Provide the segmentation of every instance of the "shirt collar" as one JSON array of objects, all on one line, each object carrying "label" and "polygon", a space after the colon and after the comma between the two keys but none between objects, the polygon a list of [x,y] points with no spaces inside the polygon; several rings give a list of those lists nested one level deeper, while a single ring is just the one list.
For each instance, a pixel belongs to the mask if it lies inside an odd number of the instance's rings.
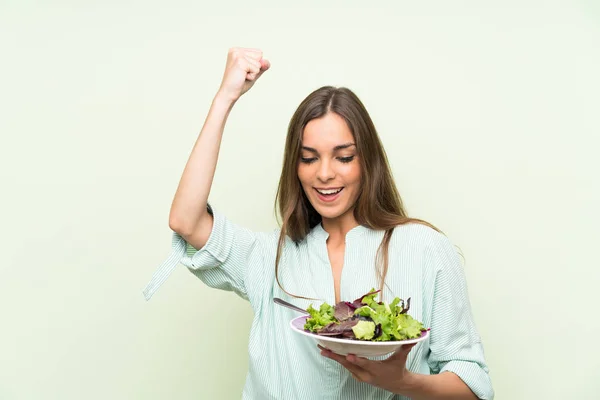
[{"label": "shirt collar", "polygon": [[[357,225],[357,226],[351,229],[346,235],[346,241],[359,237],[366,232],[371,230],[365,226],[361,225]],[[317,238],[323,240],[327,240],[330,234],[322,228],[322,223],[319,223],[313,228],[311,233]]]}]

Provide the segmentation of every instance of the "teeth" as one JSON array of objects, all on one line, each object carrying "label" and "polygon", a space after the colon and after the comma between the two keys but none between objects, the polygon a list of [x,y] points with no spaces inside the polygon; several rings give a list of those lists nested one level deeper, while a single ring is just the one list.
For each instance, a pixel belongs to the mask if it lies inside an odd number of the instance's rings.
[{"label": "teeth", "polygon": [[329,195],[338,193],[343,189],[339,188],[341,189],[325,190],[319,190],[317,189],[318,192],[325,195]]}]

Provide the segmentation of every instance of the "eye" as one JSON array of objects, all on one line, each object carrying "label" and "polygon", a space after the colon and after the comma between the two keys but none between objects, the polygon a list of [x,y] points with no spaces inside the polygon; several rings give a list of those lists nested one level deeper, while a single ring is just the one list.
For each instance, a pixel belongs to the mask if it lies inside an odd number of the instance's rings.
[{"label": "eye", "polygon": [[347,163],[352,162],[355,156],[350,156],[348,157],[339,157],[338,160],[343,163]]},{"label": "eye", "polygon": [[305,157],[301,157],[300,161],[303,163],[308,164],[312,163],[318,159],[314,157],[310,158]]}]

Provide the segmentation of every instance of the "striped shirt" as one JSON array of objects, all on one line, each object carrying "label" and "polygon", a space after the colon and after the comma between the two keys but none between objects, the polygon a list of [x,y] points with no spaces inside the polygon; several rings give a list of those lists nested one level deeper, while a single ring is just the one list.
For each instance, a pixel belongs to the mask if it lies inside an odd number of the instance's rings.
[{"label": "striped shirt", "polygon": [[[242,397],[249,400],[376,399],[398,400],[407,398],[354,379],[348,371],[336,362],[321,356],[315,340],[293,332],[288,324],[298,313],[273,303],[273,297],[280,297],[303,308],[321,303],[287,296],[278,286],[275,279],[275,260],[279,231],[256,233],[235,224],[217,211],[210,209],[214,217],[212,232],[203,249],[196,250],[177,234],[173,234],[172,253],[154,275],[144,292],[147,301],[178,264],[182,264],[208,286],[234,292],[251,303],[254,313],[249,340],[249,365]],[[411,298],[409,314],[430,329],[430,337],[413,348],[407,358],[407,369],[419,374],[435,374],[450,370],[458,375],[480,399],[493,399],[494,394],[480,338],[473,321],[464,273],[456,250],[445,236],[428,227],[418,224],[409,224],[396,227],[389,246],[389,267],[382,299],[388,303],[396,296],[404,299]],[[335,301],[333,277],[326,244],[328,233],[318,224],[301,243],[295,243],[288,238],[284,247],[279,269],[279,277],[283,287],[292,294],[319,299],[333,305]],[[340,299],[352,301],[378,285],[374,259],[384,233],[358,225],[347,234],[340,288]]]}]

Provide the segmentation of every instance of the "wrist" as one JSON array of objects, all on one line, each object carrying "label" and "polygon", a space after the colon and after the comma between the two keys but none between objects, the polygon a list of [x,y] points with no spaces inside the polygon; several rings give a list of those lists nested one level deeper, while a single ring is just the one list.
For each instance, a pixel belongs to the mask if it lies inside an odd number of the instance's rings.
[{"label": "wrist", "polygon": [[239,97],[234,96],[222,89],[219,89],[213,100],[213,104],[220,106],[230,108],[235,104]]},{"label": "wrist", "polygon": [[396,390],[393,392],[404,396],[408,396],[409,394],[413,394],[418,389],[421,382],[419,374],[414,373],[407,370],[404,374],[402,380],[399,381]]}]

